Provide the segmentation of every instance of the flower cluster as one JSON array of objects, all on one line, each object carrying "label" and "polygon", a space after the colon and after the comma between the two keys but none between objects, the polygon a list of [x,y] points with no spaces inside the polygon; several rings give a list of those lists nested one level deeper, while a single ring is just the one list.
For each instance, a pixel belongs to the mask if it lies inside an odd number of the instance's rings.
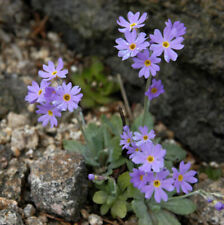
[{"label": "flower cluster", "polygon": [[[145,22],[147,18],[147,13],[143,13],[141,17],[139,12],[136,13],[128,12],[128,21],[120,16],[117,21],[118,25],[122,27],[117,30],[124,34],[125,38],[119,38],[114,41],[118,44],[114,47],[119,49],[118,56],[125,60],[131,57],[133,58],[133,62],[132,67],[135,69],[139,69],[139,77],[144,77],[147,79],[151,76],[155,77],[160,68],[158,64],[161,62],[161,58],[159,58],[163,53],[164,55],[165,62],[176,61],[178,54],[173,50],[181,50],[184,46],[182,43],[184,39],[182,36],[186,33],[186,27],[180,21],[176,21],[172,24],[170,19],[164,24],[166,25],[163,31],[163,34],[157,29],[154,30],[154,34],[150,34],[148,38],[145,32],[138,32],[138,29],[143,27]],[[158,81],[154,80],[148,91],[144,94],[151,100],[164,92],[163,86],[160,80]]]},{"label": "flower cluster", "polygon": [[135,187],[145,194],[146,198],[150,199],[154,193],[155,202],[160,202],[161,200],[166,201],[168,200],[167,192],[173,191],[175,188],[178,194],[181,190],[186,194],[193,190],[190,184],[197,183],[197,178],[193,177],[196,175],[196,171],[190,169],[191,164],[187,163],[185,164],[182,160],[179,166],[179,170],[172,168],[173,173],[171,174],[165,167],[164,163],[164,159],[166,155],[166,150],[162,148],[161,144],[154,144],[153,140],[155,136],[154,130],[149,131],[147,126],[139,127],[139,132],[134,132],[130,131],[129,127],[125,126],[122,133],[121,138],[120,145],[122,145],[122,149],[127,149],[127,153],[129,157],[134,163],[138,165],[138,168],[133,169],[132,173],[130,173],[131,181]]},{"label": "flower cluster", "polygon": [[43,71],[41,70],[37,73],[43,79],[39,85],[37,82],[33,81],[31,86],[28,86],[28,93],[24,99],[31,104],[36,103],[40,103],[37,106],[38,110],[35,112],[38,114],[43,114],[38,118],[38,122],[42,122],[43,126],[46,126],[49,122],[52,127],[57,126],[57,117],[61,117],[61,112],[67,110],[71,112],[78,107],[78,104],[84,94],[80,93],[81,89],[79,86],[72,87],[72,83],[70,81],[67,85],[64,81],[59,85],[59,78],[66,78],[66,74],[68,73],[68,69],[63,69],[63,61],[60,57],[56,68],[52,61],[48,61],[48,65],[43,65]]}]

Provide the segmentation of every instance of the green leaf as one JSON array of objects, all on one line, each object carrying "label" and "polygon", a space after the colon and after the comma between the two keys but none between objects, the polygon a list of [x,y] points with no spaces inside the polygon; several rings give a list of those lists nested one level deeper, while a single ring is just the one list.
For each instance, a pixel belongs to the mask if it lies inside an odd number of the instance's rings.
[{"label": "green leaf", "polygon": [[101,215],[105,215],[108,211],[110,208],[110,206],[106,204],[104,204],[100,207],[100,211]]},{"label": "green leaf", "polygon": [[203,172],[207,174],[209,179],[215,180],[219,179],[222,175],[222,169],[220,168],[216,168],[209,166],[208,167],[204,167],[200,168],[200,172]]},{"label": "green leaf", "polygon": [[168,212],[169,211],[161,210],[153,213],[153,217],[154,217],[156,221],[155,222],[156,225],[181,225],[179,221],[177,219],[173,214]]},{"label": "green leaf", "polygon": [[165,208],[174,213],[180,215],[187,215],[194,212],[196,208],[195,204],[189,199],[173,199],[166,202],[164,202],[161,204],[163,208]]},{"label": "green leaf", "polygon": [[130,185],[130,176],[128,171],[123,173],[118,177],[118,184],[122,192],[123,191]]},{"label": "green leaf", "polygon": [[138,224],[141,225],[153,225],[152,221],[148,212],[147,206],[145,205],[144,200],[133,200],[132,203],[132,208],[136,215],[139,219]]},{"label": "green leaf", "polygon": [[[147,126],[149,130],[153,129],[154,123],[154,119],[151,113],[148,112],[146,116],[146,120],[144,125],[146,125]],[[141,114],[136,118],[135,119],[132,126],[132,130],[136,131],[136,129],[137,131],[139,127],[142,126],[143,113]]]},{"label": "green leaf", "polygon": [[136,188],[132,185],[132,184],[128,186],[127,190],[127,194],[129,198],[133,198],[137,200],[144,200],[145,198],[143,193],[142,193]]},{"label": "green leaf", "polygon": [[165,150],[166,148],[166,157],[165,155],[166,160],[174,162],[175,161],[180,161],[185,159],[186,155],[186,151],[181,148],[180,146],[175,143],[164,142],[162,145]]},{"label": "green leaf", "polygon": [[106,202],[108,196],[106,192],[102,191],[99,191],[95,192],[93,197],[93,201],[98,204],[102,204]]},{"label": "green leaf", "polygon": [[72,152],[81,153],[81,154],[86,150],[86,146],[83,145],[76,141],[72,140],[63,140],[63,145],[64,149],[70,152]]},{"label": "green leaf", "polygon": [[118,217],[123,218],[125,217],[127,213],[127,209],[126,202],[121,200],[116,200],[111,209],[111,215],[114,217]]}]

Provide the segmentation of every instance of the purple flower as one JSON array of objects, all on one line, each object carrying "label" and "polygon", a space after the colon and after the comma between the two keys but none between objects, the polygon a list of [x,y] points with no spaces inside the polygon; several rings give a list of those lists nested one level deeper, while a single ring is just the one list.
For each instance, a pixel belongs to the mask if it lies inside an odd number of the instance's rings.
[{"label": "purple flower", "polygon": [[172,28],[168,27],[165,27],[163,33],[163,37],[161,33],[158,29],[155,29],[154,34],[152,35],[150,35],[151,40],[153,44],[151,45],[150,50],[152,50],[154,55],[160,56],[164,51],[164,58],[166,62],[167,62],[171,61],[169,60],[176,61],[178,55],[177,54],[173,49],[175,50],[179,50],[183,48],[185,46],[181,44],[184,39],[183,37],[178,37],[174,39],[172,38],[174,38],[172,34]]},{"label": "purple flower", "polygon": [[158,80],[158,82],[155,78],[154,80],[153,78],[152,83],[147,92],[145,92],[145,95],[148,96],[149,100],[153,100],[152,99],[157,97],[161,94],[164,93],[164,88],[162,84],[161,80]]},{"label": "purple flower", "polygon": [[139,127],[140,132],[134,132],[134,137],[132,138],[136,141],[136,145],[139,146],[140,146],[145,143],[150,142],[151,142],[151,138],[152,140],[155,136],[155,134],[154,130],[151,130],[148,134],[148,127],[146,126],[142,127]]},{"label": "purple flower", "polygon": [[186,32],[186,28],[183,23],[179,22],[181,21],[176,21],[172,24],[171,20],[169,18],[167,22],[165,22],[167,28],[168,27],[170,30],[171,28],[171,33],[172,37],[178,37],[184,35]]},{"label": "purple flower", "polygon": [[146,173],[145,172],[138,169],[136,169],[134,168],[132,173],[130,173],[131,180],[130,178],[131,183],[133,183],[133,186],[139,189],[140,190],[144,187],[147,182],[145,174],[146,176]]},{"label": "purple flower", "polygon": [[33,81],[32,82],[32,86],[28,86],[28,93],[26,97],[25,96],[25,100],[32,104],[36,102],[40,103],[45,101],[44,92],[45,94],[45,88],[48,87],[49,83],[47,81],[43,80],[42,80],[40,84],[40,87],[37,82]]},{"label": "purple flower", "polygon": [[122,144],[122,149],[126,149],[130,146],[133,141],[133,136],[132,138],[133,133],[132,133],[127,125],[123,127],[123,133],[119,136],[121,137],[120,144],[121,146]]},{"label": "purple flower", "polygon": [[197,172],[193,170],[187,171],[190,169],[191,165],[190,163],[183,164],[185,163],[182,161],[181,160],[179,167],[179,172],[176,168],[172,168],[173,172],[174,184],[178,194],[180,191],[180,187],[185,194],[189,193],[192,189],[191,185],[188,183],[195,183],[197,182],[197,178],[193,177],[195,176]]},{"label": "purple flower", "polygon": [[55,126],[57,126],[57,121],[56,117],[61,117],[61,113],[59,109],[49,103],[46,104],[38,105],[38,110],[36,112],[39,114],[45,114],[38,118],[38,122],[42,122],[42,125],[45,126],[50,122],[51,126],[51,128]]},{"label": "purple flower", "polygon": [[118,30],[123,33],[127,32],[125,31],[130,31],[135,28],[139,28],[144,26],[143,22],[147,19],[147,13],[143,13],[141,17],[139,19],[140,13],[138,12],[134,14],[133,13],[129,11],[127,16],[129,21],[125,20],[121,15],[119,18],[119,20],[117,20],[118,25],[125,28],[119,28]]},{"label": "purple flower", "polygon": [[78,104],[84,94],[80,93],[81,89],[79,86],[76,86],[72,87],[72,83],[70,81],[67,85],[65,84],[67,83],[63,82],[62,86],[58,87],[57,93],[58,97],[56,99],[56,103],[57,103],[59,108],[63,111],[66,111],[67,109],[71,112],[75,109],[79,108],[78,107]]},{"label": "purple flower", "polygon": [[39,76],[48,80],[51,80],[57,77],[64,78],[66,78],[66,73],[67,75],[68,71],[67,69],[62,70],[63,68],[63,62],[61,58],[58,59],[58,64],[56,68],[55,67],[54,63],[51,61],[48,62],[48,67],[47,65],[43,65],[43,70],[45,71],[40,70],[38,73]]},{"label": "purple flower", "polygon": [[134,141],[131,146],[127,147],[127,151],[128,149],[127,154],[131,155],[130,156],[130,158],[133,158],[136,153],[140,151],[142,151],[141,147],[136,145],[136,144]]},{"label": "purple flower", "polygon": [[152,172],[147,174],[147,180],[149,183],[142,188],[142,190],[145,194],[145,197],[149,200],[154,192],[154,197],[156,202],[160,203],[161,200],[166,201],[168,200],[168,196],[164,189],[170,192],[174,190],[173,183],[173,179],[171,178],[166,179],[166,178],[169,174],[168,170],[164,170],[154,175]]},{"label": "purple flower", "polygon": [[88,174],[88,179],[90,180],[94,180],[95,179],[95,175],[93,174]]},{"label": "purple flower", "polygon": [[133,58],[134,63],[132,65],[133,68],[136,69],[141,69],[139,72],[139,77],[140,77],[144,76],[146,79],[150,76],[150,72],[154,77],[156,74],[156,72],[160,70],[160,67],[155,63],[159,63],[161,60],[162,59],[158,58],[154,55],[149,56],[149,51],[150,50],[146,49],[145,50],[137,55],[137,57]]},{"label": "purple flower", "polygon": [[224,208],[224,204],[221,202],[219,201],[215,203],[215,209],[219,211],[223,210]]},{"label": "purple flower", "polygon": [[49,86],[51,87],[47,87],[45,90],[45,94],[44,95],[46,103],[54,103],[56,99],[57,95],[56,93],[57,89],[58,88],[53,87]]},{"label": "purple flower", "polygon": [[146,143],[141,146],[142,150],[142,152],[138,152],[133,156],[132,161],[137,164],[143,164],[138,168],[141,170],[146,172],[150,172],[151,170],[155,172],[159,172],[164,166],[164,157],[166,154],[166,150],[162,149],[162,146],[159,144],[154,145],[154,144],[149,142],[147,143]]},{"label": "purple flower", "polygon": [[129,57],[133,57],[137,55],[140,51],[145,49],[149,46],[149,42],[146,41],[146,34],[142,32],[138,34],[137,34],[136,30],[131,31],[133,32],[125,32],[125,36],[126,40],[125,40],[122,38],[120,38],[116,39],[116,43],[119,44],[114,47],[119,50],[118,55],[120,57],[122,57],[122,60],[125,60],[129,58]]}]

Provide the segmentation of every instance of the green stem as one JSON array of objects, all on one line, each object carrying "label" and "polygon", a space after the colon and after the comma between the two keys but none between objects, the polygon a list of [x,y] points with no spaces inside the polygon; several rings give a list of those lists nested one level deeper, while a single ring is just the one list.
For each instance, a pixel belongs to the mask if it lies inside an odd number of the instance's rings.
[{"label": "green stem", "polygon": [[[150,102],[147,96],[145,96],[144,99],[144,109],[142,122],[142,126],[144,126],[146,120],[147,114],[149,110],[150,104]],[[150,76],[147,81],[146,84],[145,92],[148,91],[149,87],[151,83],[151,76]]]},{"label": "green stem", "polygon": [[172,197],[168,199],[170,200],[179,199],[186,198],[190,196],[196,195],[197,194],[201,194],[201,190],[197,190],[193,192],[191,192],[191,193],[180,196]]},{"label": "green stem", "polygon": [[81,109],[79,107],[75,112],[76,117],[79,125],[80,130],[81,128],[82,135],[83,135],[86,142],[88,142],[88,140],[85,133],[84,128],[85,126],[85,122],[83,114]]}]

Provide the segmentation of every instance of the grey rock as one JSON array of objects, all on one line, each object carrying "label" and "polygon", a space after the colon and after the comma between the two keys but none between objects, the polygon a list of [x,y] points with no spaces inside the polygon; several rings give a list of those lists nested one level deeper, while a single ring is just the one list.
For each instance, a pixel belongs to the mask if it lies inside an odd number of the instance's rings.
[{"label": "grey rock", "polygon": [[23,221],[22,220],[21,216],[16,208],[8,207],[10,208],[8,208],[1,210],[0,211],[0,224],[3,225],[24,225]]},{"label": "grey rock", "polygon": [[1,104],[0,111],[0,119],[1,119],[6,116],[8,112],[12,111],[18,113],[25,112],[26,108],[25,106],[24,108],[24,100],[27,90],[27,88],[23,82],[23,81],[18,78],[11,75],[7,76],[2,78],[4,79],[0,79],[0,91],[1,89],[0,96],[0,106]]},{"label": "grey rock", "polygon": [[46,211],[48,213],[54,214],[62,217],[66,220],[71,221],[77,221],[79,217],[79,213],[84,202],[86,198],[87,190],[87,179],[86,170],[83,158],[78,154],[73,154],[57,150],[49,151],[41,158],[33,162],[30,166],[31,171],[29,177],[29,183],[30,181],[32,199],[37,209]]},{"label": "grey rock", "polygon": [[98,225],[102,225],[103,223],[103,221],[101,217],[95,214],[90,214],[88,218],[88,221],[90,225],[96,225],[97,224]]},{"label": "grey rock", "polygon": [[[182,51],[178,51],[179,57],[177,62],[173,62],[161,68],[159,76],[164,82],[166,93],[157,100],[153,101],[152,109],[154,114],[158,120],[162,120],[168,127],[174,131],[179,140],[202,159],[207,161],[212,160],[222,161],[224,152],[224,116],[223,88],[221,84],[223,83],[224,59],[224,47],[223,42],[224,36],[223,15],[224,7],[224,3],[211,0],[201,2],[188,0],[180,1],[172,1],[156,0],[152,1],[142,0],[110,0],[106,1],[98,0],[85,0],[81,1],[77,0],[72,1],[68,0],[32,0],[31,4],[33,8],[42,12],[48,15],[54,29],[61,32],[66,43],[72,48],[86,55],[95,54],[101,56],[105,59],[107,65],[111,67],[113,74],[120,73],[123,77],[127,92],[132,101],[142,101],[142,97],[144,93],[144,86],[142,80],[137,78],[138,72],[130,69],[130,63],[124,63],[119,59],[115,59],[117,52],[114,47],[116,38],[122,36],[117,30],[116,18],[121,15],[125,17],[129,10],[135,11],[148,12],[149,19],[145,27],[146,33],[152,33],[155,28],[163,29],[168,16],[172,21],[179,20],[185,23],[187,30],[184,43],[185,47]],[[57,8],[62,9],[59,14]]]},{"label": "grey rock", "polygon": [[15,158],[13,158],[10,162],[8,168],[3,170],[1,168],[0,173],[0,196],[3,197],[14,200],[19,201],[21,200],[21,195],[26,176],[27,171],[27,167],[25,163],[24,162],[20,162]]},{"label": "grey rock", "polygon": [[[190,220],[190,224],[199,225],[203,224],[220,225],[224,225],[224,223],[223,210],[219,211],[215,209],[213,203],[208,203],[207,200],[198,195],[196,195],[192,198],[193,200],[197,206],[197,210],[192,214],[191,214],[186,218]],[[203,182],[198,185],[198,189],[202,189],[208,192],[218,193],[224,195],[224,179],[222,178],[217,181],[207,180]]]},{"label": "grey rock", "polygon": [[26,224],[29,225],[43,225],[47,224],[43,222],[40,218],[33,216],[31,217],[30,217],[26,220]]},{"label": "grey rock", "polygon": [[18,114],[11,112],[10,112],[7,117],[8,121],[8,127],[12,128],[13,129],[20,127],[22,127],[29,123],[28,120],[27,116],[22,114]]},{"label": "grey rock", "polygon": [[11,160],[12,156],[12,151],[11,151],[9,146],[7,145],[1,145],[0,143],[0,170],[7,168],[8,165],[10,160]]},{"label": "grey rock", "polygon": [[25,208],[24,209],[24,213],[25,217],[30,217],[34,215],[36,211],[33,205],[31,204],[27,204]]}]

